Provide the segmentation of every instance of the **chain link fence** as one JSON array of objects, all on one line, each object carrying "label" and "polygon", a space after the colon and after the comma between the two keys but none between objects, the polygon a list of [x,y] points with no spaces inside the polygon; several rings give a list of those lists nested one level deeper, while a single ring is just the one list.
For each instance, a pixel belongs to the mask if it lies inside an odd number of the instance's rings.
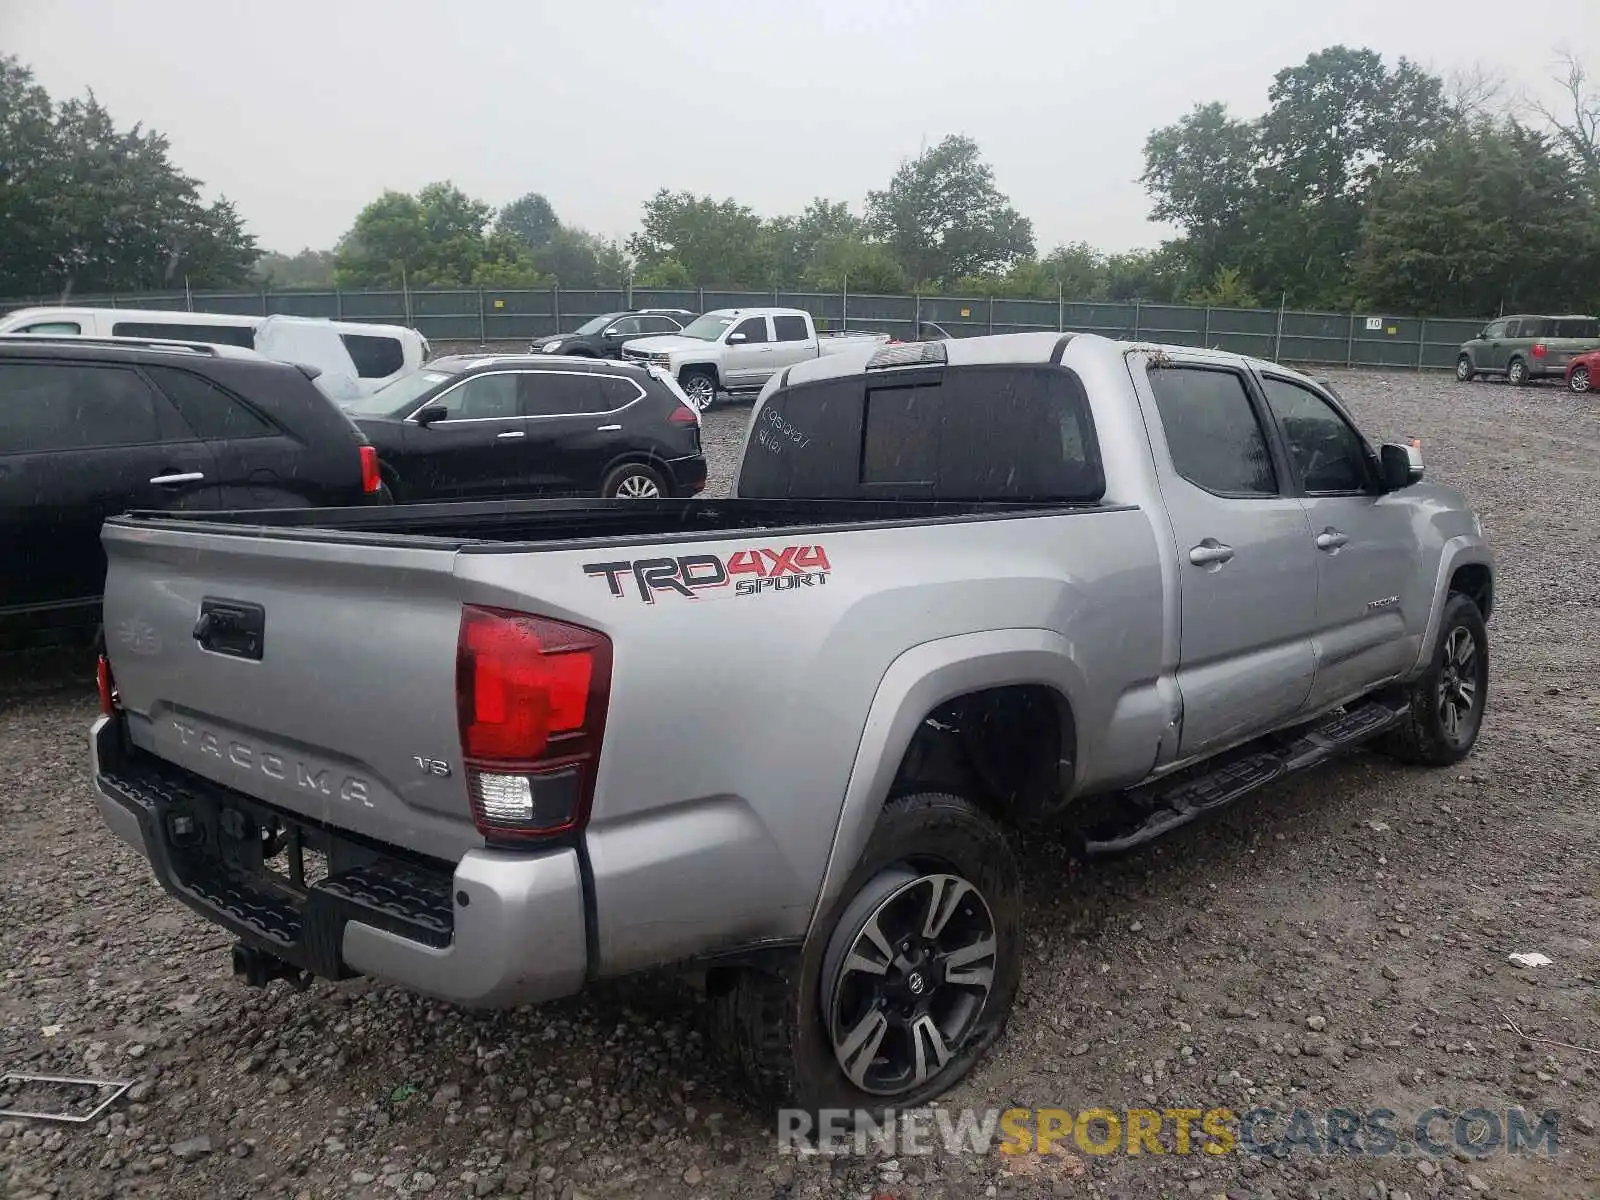
[{"label": "chain link fence", "polygon": [[[902,295],[701,289],[549,289],[521,290],[477,289],[152,293],[73,297],[71,304],[264,316],[276,314],[410,325],[434,342],[523,343],[537,336],[569,331],[594,316],[634,308],[678,308],[698,312],[769,305],[807,310],[822,329],[852,329],[910,335],[921,322],[935,322],[956,336],[1029,331],[1089,332],[1115,338],[1211,348],[1268,359],[1312,365],[1405,368],[1452,368],[1460,345],[1481,330],[1482,319],[1396,317],[1385,313],[1338,313],[1194,307],[1180,305]],[[61,300],[0,301],[4,310]]]}]

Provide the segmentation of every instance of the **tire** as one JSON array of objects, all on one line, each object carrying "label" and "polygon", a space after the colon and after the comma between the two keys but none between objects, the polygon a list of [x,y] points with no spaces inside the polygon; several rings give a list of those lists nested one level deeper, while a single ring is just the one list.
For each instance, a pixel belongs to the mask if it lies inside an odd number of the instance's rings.
[{"label": "tire", "polygon": [[1587,393],[1593,388],[1590,368],[1583,365],[1574,369],[1568,380],[1568,387],[1571,392],[1581,394]]},{"label": "tire", "polygon": [[[824,1108],[874,1113],[924,1104],[962,1080],[1004,1030],[1021,979],[1021,889],[1017,863],[1003,828],[970,802],[952,794],[924,793],[896,799],[884,807],[855,871],[812,939],[780,969],[743,968],[715,1001],[717,1041],[729,1051],[743,1087],[760,1103],[817,1113]],[[930,910],[944,912],[932,958],[905,955]],[[880,967],[884,957],[868,926],[893,939],[895,958],[881,975],[852,967],[863,945]],[[870,1028],[873,1060],[852,1054],[850,1033]],[[970,977],[959,981],[934,978],[950,968]],[[991,936],[993,954],[970,955]],[[940,964],[940,957],[967,949],[957,962]],[[886,1009],[873,1001],[895,999]]]},{"label": "tire", "polygon": [[1462,353],[1458,358],[1455,370],[1456,379],[1460,382],[1472,382],[1476,380],[1476,376],[1470,356]]},{"label": "tire", "polygon": [[[1471,750],[1480,731],[1487,699],[1489,645],[1484,619],[1474,600],[1462,593],[1451,593],[1442,612],[1439,635],[1428,671],[1409,689],[1410,711],[1402,724],[1379,743],[1385,752],[1402,761],[1426,766],[1447,766],[1462,760]],[[1469,687],[1472,695],[1464,713],[1460,700]]]},{"label": "tire", "polygon": [[693,405],[701,412],[707,411],[715,402],[717,389],[715,377],[711,372],[699,369],[688,369],[683,372],[679,381],[681,386]]},{"label": "tire", "polygon": [[606,498],[639,499],[657,499],[665,497],[668,491],[666,483],[659,471],[643,463],[626,463],[611,470],[606,476],[601,487],[601,497]]},{"label": "tire", "polygon": [[1507,381],[1514,386],[1526,386],[1530,381],[1529,371],[1524,360],[1520,358],[1513,358],[1508,365],[1507,374]]}]

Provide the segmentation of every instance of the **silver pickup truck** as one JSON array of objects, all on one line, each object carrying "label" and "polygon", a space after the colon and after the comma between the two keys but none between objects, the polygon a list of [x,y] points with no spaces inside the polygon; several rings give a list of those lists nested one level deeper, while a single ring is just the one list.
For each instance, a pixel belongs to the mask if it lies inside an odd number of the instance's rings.
[{"label": "silver pickup truck", "polygon": [[1047,820],[1066,824],[1087,854],[1125,851],[1369,738],[1403,760],[1443,766],[1470,751],[1484,712],[1494,562],[1474,512],[1455,490],[1425,482],[1414,444],[1370,445],[1333,394],[1295,371],[1235,356],[1050,333],[873,347],[793,367],[771,380],[754,407],[734,498],[652,502],[532,501],[238,514],[133,514],[108,522],[102,709],[91,736],[99,810],[177,899],[236,935],[235,970],[249,981],[362,974],[474,1007],[562,997],[599,978],[673,964],[707,986],[726,1047],[760,1096],[792,1104],[879,1110],[926,1101],[960,1078],[1005,1025],[1025,951],[1013,838]]}]

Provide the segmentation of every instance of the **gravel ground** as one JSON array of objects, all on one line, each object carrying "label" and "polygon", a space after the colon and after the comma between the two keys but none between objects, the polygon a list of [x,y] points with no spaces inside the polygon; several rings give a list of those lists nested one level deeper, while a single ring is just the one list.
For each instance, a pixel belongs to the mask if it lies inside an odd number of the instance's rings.
[{"label": "gravel ground", "polygon": [[[1423,437],[1431,476],[1463,487],[1479,506],[1502,561],[1489,714],[1476,754],[1453,771],[1406,770],[1365,754],[1285,784],[1126,860],[1081,869],[1047,841],[1026,851],[1031,950],[1018,1009],[1001,1047],[943,1102],[950,1106],[1389,1108],[1406,1120],[1429,1107],[1560,1110],[1558,1157],[1410,1158],[1053,1155],[1043,1159],[958,1155],[797,1158],[776,1153],[771,1121],[733,1098],[708,1052],[704,1006],[673,980],[637,979],[534,1010],[475,1015],[363,982],[250,991],[230,979],[227,937],[162,896],[142,860],[109,837],[92,810],[83,743],[95,706],[91,688],[61,673],[23,682],[14,669],[0,698],[0,878],[0,1069],[136,1080],[108,1118],[83,1128],[0,1121],[0,1192],[7,1196],[320,1197],[948,1197],[1011,1196],[1576,1197],[1600,1194],[1600,1119],[1595,778],[1600,652],[1600,509],[1596,503],[1600,409],[1551,387],[1460,386],[1445,377],[1349,373],[1335,378],[1375,434]],[[725,485],[749,412],[742,403],[713,410],[705,425],[715,487]],[[1512,951],[1542,951],[1554,965],[1531,972],[1506,965]]]}]

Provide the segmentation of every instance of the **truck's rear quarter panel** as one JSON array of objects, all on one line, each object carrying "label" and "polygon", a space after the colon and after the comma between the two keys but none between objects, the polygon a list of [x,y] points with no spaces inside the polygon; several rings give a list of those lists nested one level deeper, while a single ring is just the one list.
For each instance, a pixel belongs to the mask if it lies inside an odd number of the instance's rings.
[{"label": "truck's rear quarter panel", "polygon": [[[457,562],[465,599],[540,612],[600,629],[615,642],[611,701],[586,845],[594,873],[601,958],[609,971],[646,965],[662,955],[802,933],[817,895],[867,716],[889,665],[914,646],[964,634],[1013,628],[1056,631],[1070,649],[1051,677],[1021,681],[1055,685],[1074,701],[1082,742],[1139,773],[1153,762],[1162,710],[1154,695],[1161,653],[1162,593],[1155,537],[1143,512],[1123,510],[760,536],[587,552],[463,553]],[[620,596],[584,567],[650,558],[712,556],[727,568],[760,556],[769,564],[794,550],[792,561],[827,557],[820,579],[784,591],[739,592],[737,573],[723,586],[641,596],[634,575],[623,575]],[[1083,678],[1131,681],[1124,694],[1083,689]],[[1128,717],[1110,737],[1111,714],[1121,707]]]}]

